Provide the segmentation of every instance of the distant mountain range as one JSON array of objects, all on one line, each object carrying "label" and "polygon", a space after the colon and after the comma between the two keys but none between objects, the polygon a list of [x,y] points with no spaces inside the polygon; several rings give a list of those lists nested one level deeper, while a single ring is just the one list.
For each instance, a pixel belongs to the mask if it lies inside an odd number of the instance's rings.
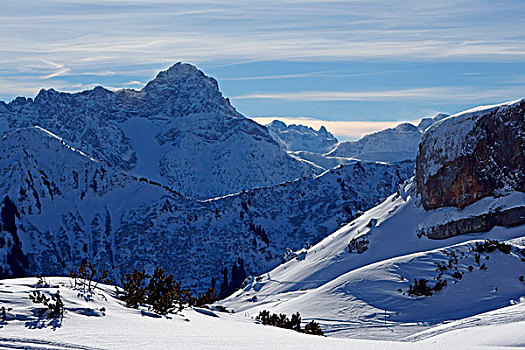
[{"label": "distant mountain range", "polygon": [[408,123],[404,123],[395,127],[367,135],[357,141],[348,141],[338,144],[336,148],[326,155],[326,156],[352,158],[373,161],[392,162],[410,159],[415,159],[417,152],[417,147],[421,138],[422,133],[420,129],[412,124]]},{"label": "distant mountain range", "polygon": [[447,117],[447,114],[440,113],[431,118],[422,118],[418,126],[408,123],[401,123],[395,127],[386,129],[367,135],[356,141],[346,141],[340,142],[322,126],[318,131],[303,125],[287,125],[278,119],[267,125],[271,135],[280,145],[292,155],[308,163],[313,166],[313,171],[323,171],[342,164],[349,164],[357,160],[379,162],[397,162],[407,160],[415,160],[420,139],[427,128],[433,124]]},{"label": "distant mountain range", "polygon": [[290,151],[305,151],[315,153],[326,153],[332,150],[338,142],[334,135],[327,131],[325,127],[323,126],[317,131],[310,127],[302,125],[297,125],[293,124],[287,126],[283,121],[276,120],[266,126],[270,131],[271,136],[286,149]]}]

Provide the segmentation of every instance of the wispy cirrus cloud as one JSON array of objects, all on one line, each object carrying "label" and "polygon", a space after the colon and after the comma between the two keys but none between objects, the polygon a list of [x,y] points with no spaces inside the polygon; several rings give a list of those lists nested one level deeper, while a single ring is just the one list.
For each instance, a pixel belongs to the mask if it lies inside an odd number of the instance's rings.
[{"label": "wispy cirrus cloud", "polygon": [[56,71],[49,74],[41,77],[43,79],[48,79],[60,76],[65,74],[71,71],[69,70],[71,69],[64,67],[57,70]]},{"label": "wispy cirrus cloud", "polygon": [[258,93],[234,96],[232,98],[233,100],[256,99],[269,99],[293,101],[364,101],[419,100],[443,100],[452,101],[456,100],[463,101],[482,100],[490,98],[504,98],[510,95],[515,95],[519,93],[521,89],[507,89],[481,90],[474,88],[442,87],[432,87],[430,88],[420,88],[389,90],[369,91],[308,91],[288,92],[266,93]]},{"label": "wispy cirrus cloud", "polygon": [[[508,0],[507,6],[483,0],[474,9],[468,2],[446,0],[433,4],[414,0],[397,3],[394,7],[390,1],[315,1],[268,0],[264,2],[244,1],[226,3],[217,1],[114,1],[108,2],[76,1],[27,0],[21,4],[6,4],[0,17],[0,33],[11,34],[1,36],[0,52],[11,59],[32,57],[66,63],[78,72],[87,68],[85,58],[89,55],[92,65],[95,61],[108,65],[127,63],[171,63],[175,57],[197,63],[214,61],[222,63],[243,60],[292,60],[421,59],[444,60],[464,59],[481,60],[520,60],[525,56],[525,45],[520,14],[524,11]],[[491,21],[489,27],[485,21],[498,16],[506,21]]]}]

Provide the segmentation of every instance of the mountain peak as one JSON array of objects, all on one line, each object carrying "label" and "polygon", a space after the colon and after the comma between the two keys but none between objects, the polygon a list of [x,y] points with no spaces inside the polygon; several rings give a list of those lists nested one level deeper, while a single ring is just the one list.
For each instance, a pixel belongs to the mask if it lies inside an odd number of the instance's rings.
[{"label": "mountain peak", "polygon": [[39,91],[35,98],[35,100],[38,100],[44,98],[48,98],[52,96],[55,96],[59,94],[59,92],[52,88],[47,89],[43,88],[39,90]]},{"label": "mountain peak", "polygon": [[196,67],[187,63],[177,62],[166,70],[159,72],[155,78],[147,84],[143,89],[147,91],[160,90],[167,88],[175,88],[179,89],[189,85],[199,85],[202,87],[206,87],[214,91],[218,91],[218,84],[216,80],[207,76],[200,70]]},{"label": "mountain peak", "polygon": [[400,123],[392,129],[400,132],[419,132],[419,128],[414,125],[410,123]]},{"label": "mountain peak", "polygon": [[423,118],[421,119],[419,125],[418,123],[418,127],[422,132],[429,128],[431,125],[451,115],[443,113],[438,113],[431,117]]},{"label": "mountain peak", "polygon": [[172,72],[180,74],[190,74],[198,71],[202,73],[197,67],[189,63],[177,62],[167,69],[168,72]]},{"label": "mountain peak", "polygon": [[210,113],[215,116],[218,113],[237,117],[241,117],[230,104],[228,100],[224,98],[215,79],[206,75],[196,67],[190,64],[180,62],[175,64],[168,69],[161,72],[141,90],[141,94],[147,94],[147,100],[154,106],[163,106],[158,112],[169,116],[205,113]]}]

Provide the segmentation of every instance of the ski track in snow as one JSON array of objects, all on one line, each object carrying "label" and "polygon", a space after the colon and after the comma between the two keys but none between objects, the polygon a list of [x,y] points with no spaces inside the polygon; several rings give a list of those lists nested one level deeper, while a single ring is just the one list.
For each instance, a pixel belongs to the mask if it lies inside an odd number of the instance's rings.
[{"label": "ski track in snow", "polygon": [[40,350],[47,350],[51,349],[62,350],[70,350],[74,349],[81,350],[98,350],[102,348],[93,347],[61,342],[48,341],[40,339],[36,339],[16,337],[10,338],[4,337],[0,337],[0,349],[4,348],[7,349],[17,349]]}]

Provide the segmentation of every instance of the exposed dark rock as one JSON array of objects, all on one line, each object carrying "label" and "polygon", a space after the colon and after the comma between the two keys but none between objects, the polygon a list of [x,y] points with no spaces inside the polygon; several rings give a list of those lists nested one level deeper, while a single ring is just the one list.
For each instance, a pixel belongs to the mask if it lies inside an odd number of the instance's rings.
[{"label": "exposed dark rock", "polygon": [[419,235],[424,235],[432,239],[443,239],[463,234],[482,232],[486,232],[497,226],[511,227],[525,224],[525,207],[516,207],[507,210],[492,212],[481,215],[450,222],[427,229],[419,232]]},{"label": "exposed dark rock", "polygon": [[26,270],[29,266],[28,258],[23,251],[16,224],[16,219],[21,217],[20,216],[18,209],[7,195],[4,199],[0,213],[1,221],[0,227],[11,235],[12,240],[12,244],[8,244],[8,250],[6,258],[10,273],[10,274],[5,270],[0,271],[0,276],[8,277],[23,277],[27,275]]},{"label": "exposed dark rock", "polygon": [[356,238],[352,239],[348,245],[348,249],[350,253],[354,252],[355,251],[359,254],[361,254],[367,250],[368,248],[369,241],[362,237],[360,241],[359,238]]}]

